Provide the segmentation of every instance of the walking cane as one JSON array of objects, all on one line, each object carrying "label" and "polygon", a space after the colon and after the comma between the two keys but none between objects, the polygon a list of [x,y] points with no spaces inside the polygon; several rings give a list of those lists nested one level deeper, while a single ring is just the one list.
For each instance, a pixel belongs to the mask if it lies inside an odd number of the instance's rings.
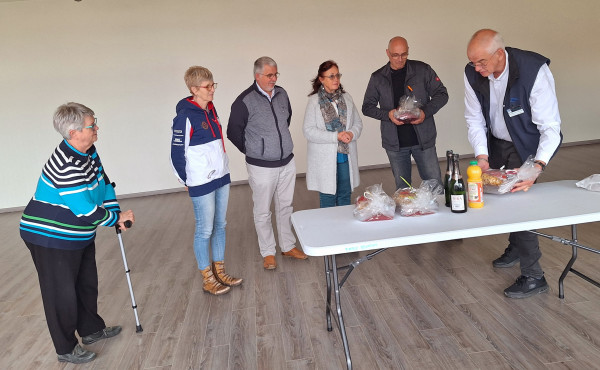
[{"label": "walking cane", "polygon": [[[137,304],[136,304],[133,290],[130,277],[130,270],[128,266],[121,234],[121,230],[118,224],[115,224],[116,233],[120,244],[121,252],[125,270],[127,280],[131,298],[132,303],[132,307],[134,312],[136,324],[136,333],[142,332],[143,329],[139,321],[137,310]],[[132,222],[128,220],[124,223],[126,228],[132,227]],[[110,184],[114,187],[117,185],[114,182]]]}]

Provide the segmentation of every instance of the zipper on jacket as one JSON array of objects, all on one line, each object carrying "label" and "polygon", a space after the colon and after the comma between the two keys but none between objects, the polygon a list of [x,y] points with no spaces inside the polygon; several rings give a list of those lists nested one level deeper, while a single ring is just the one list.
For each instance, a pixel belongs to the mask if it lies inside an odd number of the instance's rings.
[{"label": "zipper on jacket", "polygon": [[[280,150],[280,160],[284,159],[283,158],[283,150],[282,135],[279,126],[277,116],[275,110],[273,106],[272,99],[269,101],[272,112],[274,117],[277,130],[279,138]],[[273,99],[275,95],[274,93],[273,97]]]}]

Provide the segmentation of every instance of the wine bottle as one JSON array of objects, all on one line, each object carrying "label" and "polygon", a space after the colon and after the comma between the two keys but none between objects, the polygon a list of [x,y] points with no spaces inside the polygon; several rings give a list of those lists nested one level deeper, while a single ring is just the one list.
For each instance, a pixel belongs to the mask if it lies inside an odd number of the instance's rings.
[{"label": "wine bottle", "polygon": [[447,167],[444,180],[445,205],[446,207],[450,207],[451,203],[450,193],[451,195],[450,185],[453,169],[453,151],[451,150],[447,150],[446,155],[447,163]]},{"label": "wine bottle", "polygon": [[467,212],[467,193],[465,185],[460,172],[459,163],[459,154],[453,154],[453,171],[451,183],[451,211],[454,213],[462,213]]}]

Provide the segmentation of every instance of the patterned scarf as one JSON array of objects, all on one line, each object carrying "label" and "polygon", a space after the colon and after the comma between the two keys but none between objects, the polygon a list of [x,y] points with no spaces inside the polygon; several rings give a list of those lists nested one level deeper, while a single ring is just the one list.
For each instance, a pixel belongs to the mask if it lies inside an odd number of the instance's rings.
[{"label": "patterned scarf", "polygon": [[[347,117],[347,107],[344,99],[342,95],[341,88],[332,93],[327,93],[322,85],[318,92],[318,99],[320,108],[325,124],[327,131],[338,132],[346,131]],[[349,149],[348,144],[338,141],[338,153],[349,154]],[[337,112],[333,105],[333,104],[337,104]]]}]

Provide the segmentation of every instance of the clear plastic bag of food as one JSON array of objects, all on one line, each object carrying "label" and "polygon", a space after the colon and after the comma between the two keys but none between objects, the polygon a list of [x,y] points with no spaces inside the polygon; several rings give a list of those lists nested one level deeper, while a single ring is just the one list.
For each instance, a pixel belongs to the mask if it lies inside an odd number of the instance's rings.
[{"label": "clear plastic bag of food", "polygon": [[[512,182],[512,178],[516,178],[517,174],[517,170],[506,170],[502,167],[501,169],[489,169],[483,172],[482,175],[483,192],[490,194],[502,194],[506,192],[505,189],[507,187],[502,185],[505,183]],[[501,185],[504,192],[500,192]]]},{"label": "clear plastic bag of food", "polygon": [[418,188],[411,187],[398,189],[394,194],[393,198],[394,198],[396,205],[400,212],[400,215],[405,217],[416,216],[431,214],[438,212],[439,206],[437,198],[443,193],[443,187],[435,180],[424,180]]},{"label": "clear plastic bag of food", "polygon": [[421,105],[414,95],[405,95],[400,98],[398,107],[394,113],[394,117],[400,121],[408,123],[417,119],[420,117],[420,109]]},{"label": "clear plastic bag of food", "polygon": [[357,198],[355,208],[353,212],[355,218],[361,221],[370,221],[389,220],[393,219],[395,210],[395,204],[393,199],[383,191],[382,184],[376,184],[366,188],[364,194]]},{"label": "clear plastic bag of food", "polygon": [[592,191],[600,192],[600,174],[594,174],[576,183],[576,186]]},{"label": "clear plastic bag of food", "polygon": [[489,169],[482,174],[483,189],[485,193],[500,194],[504,194],[511,191],[518,182],[535,180],[540,175],[541,171],[535,164],[533,157],[531,154],[518,170],[503,170],[503,168],[497,170]]}]

